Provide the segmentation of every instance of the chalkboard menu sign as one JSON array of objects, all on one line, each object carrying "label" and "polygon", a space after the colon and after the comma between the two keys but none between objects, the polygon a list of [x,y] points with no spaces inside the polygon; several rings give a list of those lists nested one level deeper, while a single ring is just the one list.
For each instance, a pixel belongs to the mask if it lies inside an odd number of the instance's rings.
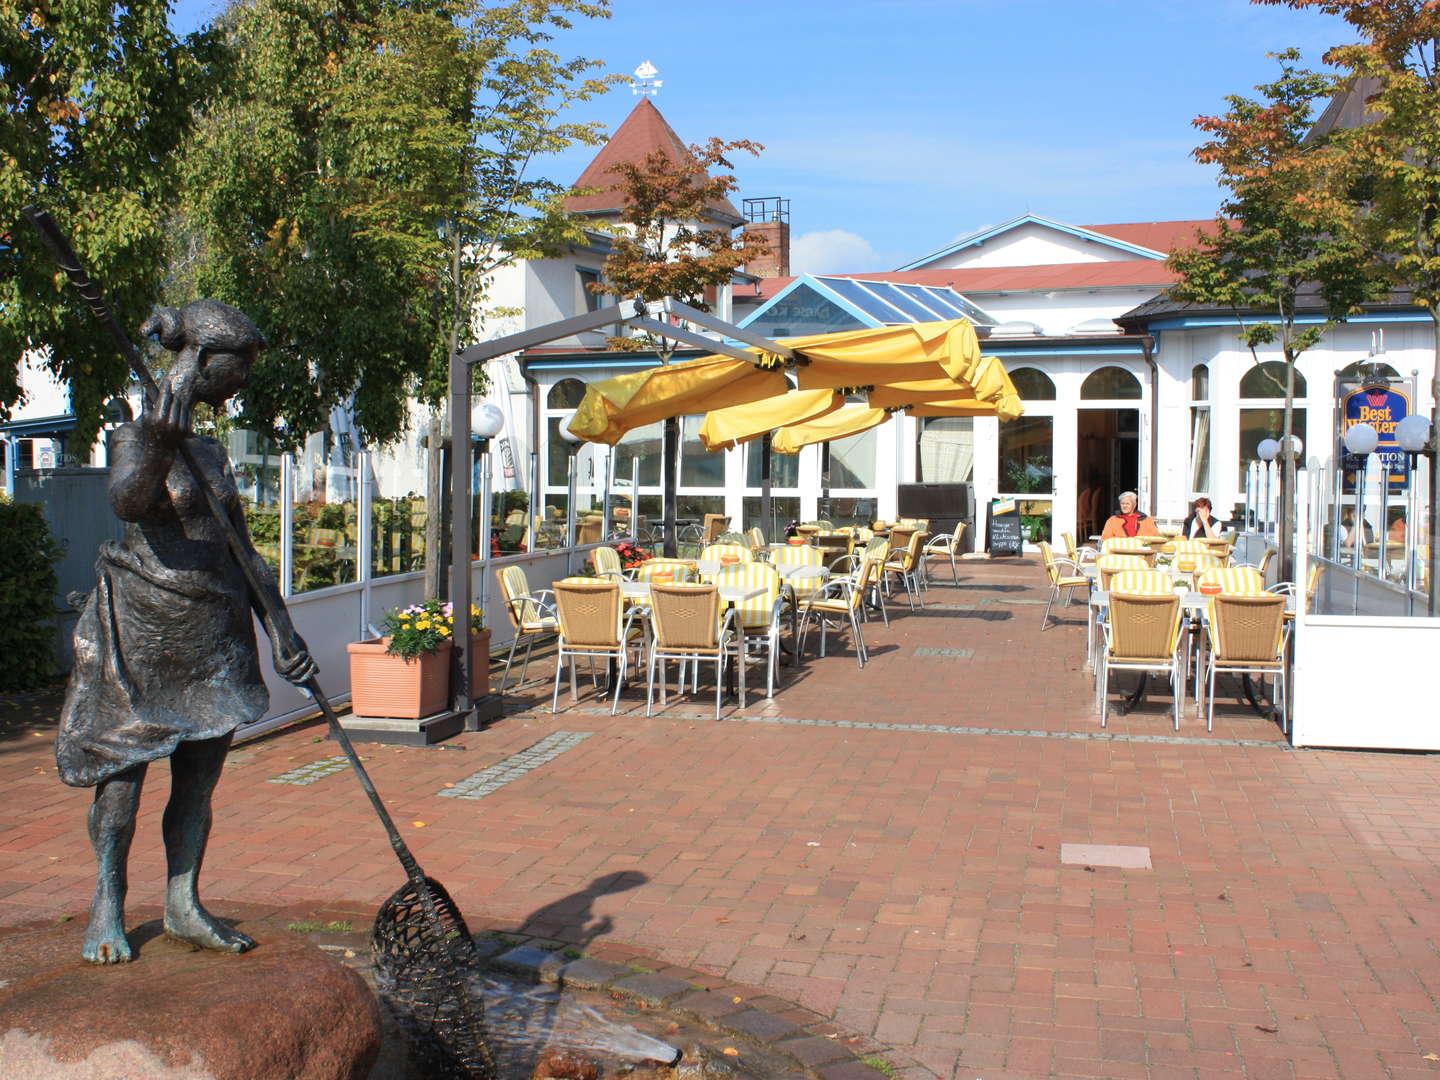
[{"label": "chalkboard menu sign", "polygon": [[1023,546],[1020,518],[1016,501],[1012,499],[992,500],[989,514],[987,547],[992,556],[1018,556],[1022,554]]}]

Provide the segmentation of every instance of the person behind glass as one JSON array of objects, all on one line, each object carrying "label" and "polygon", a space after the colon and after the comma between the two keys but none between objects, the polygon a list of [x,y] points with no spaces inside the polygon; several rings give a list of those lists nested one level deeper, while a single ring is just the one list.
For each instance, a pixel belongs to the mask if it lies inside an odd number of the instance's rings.
[{"label": "person behind glass", "polygon": [[1102,541],[1114,538],[1141,536],[1158,536],[1159,532],[1152,518],[1138,509],[1138,495],[1132,491],[1127,491],[1118,496],[1119,512],[1113,515],[1106,521],[1101,534]]},{"label": "person behind glass", "polygon": [[1202,496],[1195,500],[1191,513],[1182,524],[1180,536],[1187,539],[1204,538],[1219,538],[1226,524],[1214,517],[1212,504],[1209,498]]}]

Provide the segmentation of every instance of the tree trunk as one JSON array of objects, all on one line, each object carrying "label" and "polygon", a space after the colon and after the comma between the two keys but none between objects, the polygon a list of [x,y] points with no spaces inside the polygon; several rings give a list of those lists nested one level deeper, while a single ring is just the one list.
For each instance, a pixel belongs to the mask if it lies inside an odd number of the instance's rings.
[{"label": "tree trunk", "polygon": [[[1427,612],[1430,617],[1440,617],[1440,466],[1440,454],[1431,454],[1429,458],[1428,529],[1415,535],[1424,537],[1428,546],[1427,561],[1428,604]],[[1431,304],[1430,310],[1435,338],[1435,364],[1431,387],[1432,399],[1431,448],[1440,443],[1440,312]]]},{"label": "tree trunk", "polygon": [[672,559],[678,556],[676,525],[677,497],[680,448],[679,418],[671,417],[663,421],[662,464],[662,478],[663,482],[662,507],[664,527],[664,555]]},{"label": "tree trunk", "polygon": [[1278,551],[1278,581],[1294,581],[1295,552],[1294,547],[1294,496],[1296,477],[1296,456],[1291,451],[1291,440],[1293,433],[1294,409],[1295,357],[1286,351],[1286,389],[1282,428],[1279,478],[1279,513],[1277,543]]}]

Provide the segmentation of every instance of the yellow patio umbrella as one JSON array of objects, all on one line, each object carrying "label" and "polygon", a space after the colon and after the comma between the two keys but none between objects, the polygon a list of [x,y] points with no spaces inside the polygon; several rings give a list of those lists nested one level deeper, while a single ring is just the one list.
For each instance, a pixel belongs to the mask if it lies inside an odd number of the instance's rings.
[{"label": "yellow patio umbrella", "polygon": [[775,432],[771,445],[775,452],[790,454],[798,453],[804,446],[843,438],[866,431],[884,422],[891,415],[886,409],[850,403],[814,420],[789,425]]},{"label": "yellow patio umbrella", "polygon": [[993,363],[985,364],[973,325],[966,319],[940,322],[909,324],[780,340],[801,354],[805,362],[795,368],[799,389],[876,386],[906,381],[948,379],[975,387],[982,400],[992,389],[991,385],[979,386],[993,370]]},{"label": "yellow patio umbrella", "polygon": [[844,397],[831,389],[786,392],[774,397],[721,409],[714,409],[706,415],[698,435],[708,451],[726,450],[782,427],[815,419],[839,409],[844,403]]},{"label": "yellow patio umbrella", "polygon": [[[946,378],[889,382],[872,388],[868,395],[870,405],[885,408],[897,408],[925,402],[944,403],[961,409],[973,401],[999,404],[999,415],[1006,419],[1020,415],[1023,410],[1018,394],[1001,361],[994,356],[984,356],[976,367],[972,383]],[[975,414],[990,415],[996,410]]]},{"label": "yellow patio umbrella", "polygon": [[625,374],[591,384],[569,424],[570,430],[588,441],[615,445],[626,432],[667,418],[749,403],[786,393],[789,385],[777,365],[767,359],[762,369],[747,361],[726,356],[709,356]]}]

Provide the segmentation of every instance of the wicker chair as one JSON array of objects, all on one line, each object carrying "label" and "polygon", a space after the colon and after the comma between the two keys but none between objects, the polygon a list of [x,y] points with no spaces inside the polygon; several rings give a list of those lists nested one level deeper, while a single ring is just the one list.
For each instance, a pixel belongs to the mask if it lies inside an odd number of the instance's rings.
[{"label": "wicker chair", "polygon": [[[956,560],[957,553],[963,550],[962,543],[967,524],[960,521],[951,534],[943,534],[927,541],[922,550],[922,567],[930,555],[948,556],[952,569],[952,580],[958,584],[958,568]],[[923,574],[923,579],[928,585],[928,569]]]},{"label": "wicker chair", "polygon": [[793,577],[783,574],[784,580],[782,598],[792,614],[792,632],[798,637],[798,610],[805,602],[818,596],[824,591],[825,577],[823,570],[822,554],[819,549],[809,545],[786,545],[771,549],[770,564],[775,567],[810,567],[815,569],[814,575]]},{"label": "wicker chair", "polygon": [[516,650],[522,639],[526,639],[526,649],[519,683],[524,684],[535,637],[559,632],[559,623],[553,601],[553,590],[546,589],[531,593],[524,569],[518,565],[500,568],[497,575],[506,613],[515,634],[507,659],[498,693],[504,692]]},{"label": "wicker chair", "polygon": [[1178,731],[1183,710],[1185,675],[1179,653],[1179,640],[1182,623],[1180,599],[1173,594],[1127,594],[1111,592],[1105,625],[1105,641],[1098,658],[1096,685],[1097,705],[1103,727],[1107,726],[1109,678],[1111,671],[1163,672],[1169,675],[1174,699],[1174,728]]},{"label": "wicker chair", "polygon": [[729,529],[730,519],[728,515],[708,513],[704,515],[702,528],[701,545],[705,546],[714,543],[718,537]]},{"label": "wicker chair", "polygon": [[657,668],[661,687],[661,707],[668,705],[665,681],[665,662],[670,659],[681,661],[680,688],[683,692],[685,663],[691,662],[713,661],[716,667],[715,690],[715,719],[720,719],[725,664],[734,648],[733,613],[727,610],[722,617],[718,589],[712,585],[667,585],[658,583],[651,586],[651,617],[653,636],[648,660],[646,717],[652,714]]},{"label": "wicker chair", "polygon": [[821,632],[820,657],[825,657],[827,633],[832,621],[838,628],[848,621],[853,635],[859,667],[863,668],[869,659],[860,625],[859,614],[865,593],[875,580],[883,564],[877,558],[862,561],[855,582],[842,578],[826,583],[825,592],[805,603],[801,610],[800,631],[796,646],[797,656],[803,655],[804,639],[812,620],[819,620]]},{"label": "wicker chair", "polygon": [[1284,645],[1286,599],[1283,595],[1263,593],[1258,595],[1222,595],[1212,598],[1207,623],[1209,644],[1205,661],[1205,678],[1202,683],[1207,709],[1207,730],[1213,729],[1213,710],[1216,676],[1221,673],[1271,675],[1276,687],[1275,703],[1284,718],[1284,730],[1289,733]]},{"label": "wicker chair", "polygon": [[822,563],[827,566],[833,566],[835,561],[851,554],[854,543],[853,537],[847,533],[837,531],[817,533],[813,538],[813,544],[822,553]]},{"label": "wicker chair", "polygon": [[766,665],[766,698],[772,697],[778,677],[781,620],[784,607],[782,579],[774,567],[764,562],[751,562],[722,568],[715,578],[716,586],[733,585],[748,589],[763,588],[764,593],[733,605],[734,619],[744,631],[743,640],[747,655],[764,653]]},{"label": "wicker chair", "polygon": [[1061,538],[1064,548],[1066,558],[1078,565],[1093,561],[1098,557],[1099,553],[1095,547],[1089,545],[1077,546],[1073,533],[1066,532],[1061,534]]},{"label": "wicker chair", "polygon": [[614,696],[611,712],[613,716],[618,708],[618,697],[625,678],[630,649],[638,647],[643,650],[643,629],[635,624],[643,609],[633,608],[626,615],[619,585],[616,581],[598,581],[591,579],[566,579],[556,583],[555,593],[560,629],[551,712],[557,711],[562,670],[569,661],[572,702],[578,700],[576,660],[584,656],[593,661],[601,658],[619,663],[614,674]]},{"label": "wicker chair", "polygon": [[753,526],[745,533],[750,547],[757,550],[765,548],[767,543],[763,531],[757,526]]},{"label": "wicker chair", "polygon": [[[888,540],[884,537],[872,537],[863,548],[832,564],[828,580],[848,580],[852,586],[858,585],[858,574],[863,562],[873,560],[883,564],[888,548]],[[862,596],[862,600],[873,598],[873,604],[880,609],[885,625],[889,626],[888,613],[881,575],[878,571],[867,588],[868,597]],[[867,606],[863,602],[859,609],[863,618],[868,620]]]},{"label": "wicker chair", "polygon": [[905,548],[897,552],[892,541],[890,548],[891,553],[882,564],[882,576],[887,585],[893,578],[898,578],[905,587],[910,608],[915,609],[917,598],[923,608],[919,576],[922,559],[921,551],[930,534],[921,531],[917,531],[910,534]]},{"label": "wicker chair", "polygon": [[600,542],[603,538],[602,532],[603,528],[603,519],[599,517],[592,517],[577,523],[576,530],[576,545],[580,546]]},{"label": "wicker chair", "polygon": [[1278,553],[1278,549],[1274,547],[1267,547],[1263,553],[1258,564],[1232,564],[1232,566],[1239,567],[1250,567],[1256,570],[1260,575],[1263,580],[1268,570],[1270,564]]},{"label": "wicker chair", "polygon": [[1049,627],[1050,614],[1055,601],[1063,596],[1067,604],[1071,593],[1078,589],[1089,591],[1090,580],[1078,573],[1080,567],[1070,559],[1055,556],[1049,543],[1041,540],[1039,545],[1051,588],[1050,594],[1042,620],[1042,632]]}]

